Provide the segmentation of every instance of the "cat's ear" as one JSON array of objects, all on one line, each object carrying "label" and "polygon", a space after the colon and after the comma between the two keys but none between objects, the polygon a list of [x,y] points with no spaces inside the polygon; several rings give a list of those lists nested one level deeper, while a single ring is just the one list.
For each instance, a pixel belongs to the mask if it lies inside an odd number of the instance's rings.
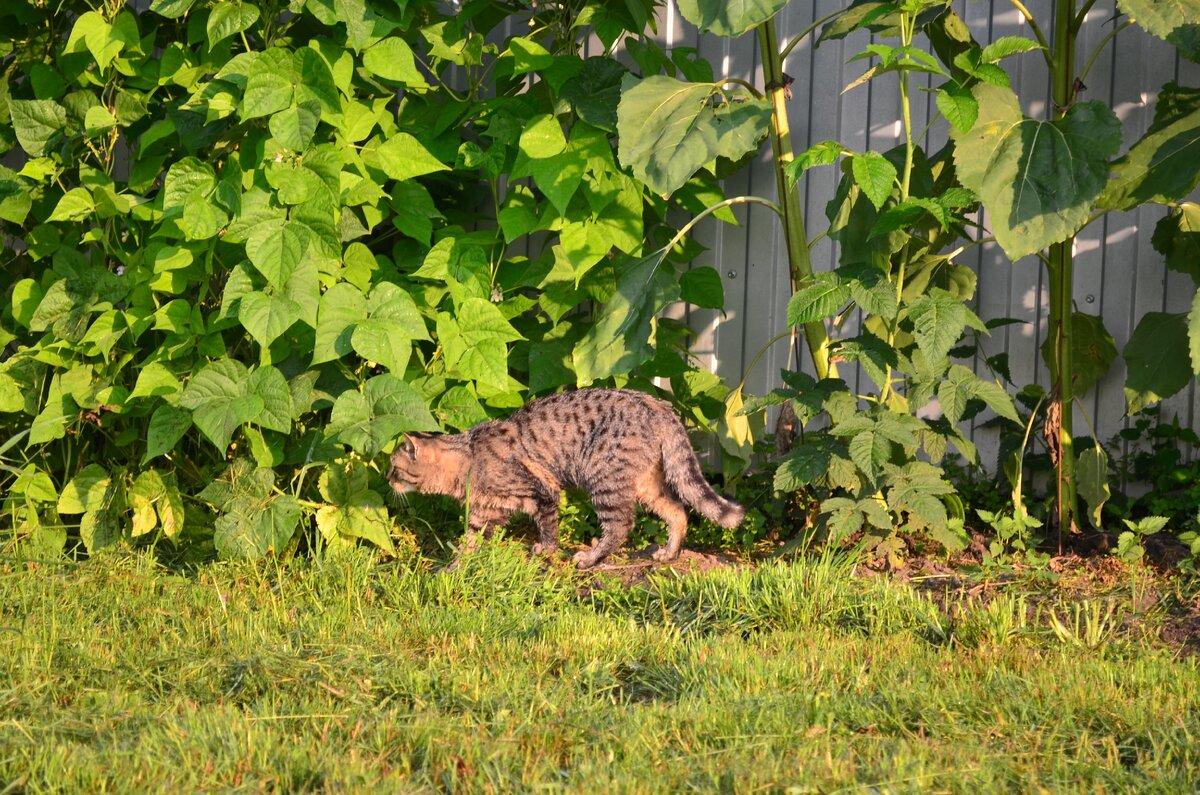
[{"label": "cat's ear", "polygon": [[427,446],[429,440],[433,438],[431,434],[416,432],[406,433],[406,439],[401,448],[409,457],[415,461],[421,449]]}]

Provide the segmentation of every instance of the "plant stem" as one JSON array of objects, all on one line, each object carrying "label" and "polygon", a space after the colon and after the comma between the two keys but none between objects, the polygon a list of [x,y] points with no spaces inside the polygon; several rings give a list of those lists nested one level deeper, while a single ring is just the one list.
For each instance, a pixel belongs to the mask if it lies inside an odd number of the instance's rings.
[{"label": "plant stem", "polygon": [[[1073,529],[1077,503],[1076,496],[1075,459],[1073,445],[1073,375],[1072,346],[1073,242],[1073,236],[1051,247],[1048,267],[1050,286],[1050,315],[1048,332],[1051,336],[1053,354],[1051,363],[1052,399],[1059,406],[1058,459],[1056,470],[1058,543],[1061,551],[1064,535]],[[1064,116],[1073,101],[1075,88],[1075,50],[1076,40],[1074,0],[1064,0],[1055,4],[1055,18],[1052,78],[1053,84],[1054,114]]]},{"label": "plant stem", "polygon": [[[782,63],[773,19],[769,19],[756,29],[760,47],[764,81],[772,101],[772,132],[771,139],[779,205],[782,211],[788,255],[791,286],[794,293],[799,284],[812,276],[811,258],[805,233],[802,210],[796,186],[789,189],[783,168],[794,159],[790,138],[782,73]],[[829,360],[829,338],[823,322],[816,321],[804,324],[804,335],[818,379],[837,376],[836,367]]]}]

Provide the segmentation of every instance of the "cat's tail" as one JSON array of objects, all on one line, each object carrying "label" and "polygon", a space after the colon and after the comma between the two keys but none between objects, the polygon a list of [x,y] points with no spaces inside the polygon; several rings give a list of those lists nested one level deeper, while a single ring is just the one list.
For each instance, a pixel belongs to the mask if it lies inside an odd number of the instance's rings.
[{"label": "cat's tail", "polygon": [[699,463],[683,425],[676,420],[663,443],[662,453],[665,479],[681,500],[703,516],[726,528],[734,528],[741,523],[745,515],[745,509],[740,505],[722,497],[715,492],[702,474]]}]

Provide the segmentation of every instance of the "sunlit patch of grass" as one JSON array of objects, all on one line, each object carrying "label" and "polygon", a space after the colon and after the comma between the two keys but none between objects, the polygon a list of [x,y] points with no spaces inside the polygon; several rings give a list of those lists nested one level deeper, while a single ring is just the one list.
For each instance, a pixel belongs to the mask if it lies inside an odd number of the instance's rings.
[{"label": "sunlit patch of grass", "polygon": [[[210,566],[186,576],[165,571],[146,556],[104,557],[82,564],[0,564],[0,779],[26,791],[338,790],[640,792],[875,789],[881,791],[1188,790],[1200,763],[1197,665],[1164,649],[1102,632],[1107,613],[1040,593],[1036,606],[1016,589],[987,600],[953,599],[940,606],[924,594],[881,578],[855,578],[850,563],[831,555],[682,577],[664,571],[637,588],[605,586],[566,567],[531,559],[522,545],[502,539],[484,543],[450,571],[415,562],[380,565],[366,553],[339,560]],[[1069,630],[1065,638],[1054,630],[1053,615]]]}]

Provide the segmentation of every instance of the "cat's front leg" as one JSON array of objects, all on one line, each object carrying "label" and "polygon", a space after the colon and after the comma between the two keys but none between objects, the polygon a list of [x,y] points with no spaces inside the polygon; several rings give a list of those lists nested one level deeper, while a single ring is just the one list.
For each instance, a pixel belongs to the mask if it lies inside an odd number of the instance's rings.
[{"label": "cat's front leg", "polygon": [[533,545],[532,550],[533,554],[551,556],[557,552],[559,535],[559,507],[557,499],[552,502],[547,499],[537,505],[534,512],[534,521],[539,531],[539,541]]}]

